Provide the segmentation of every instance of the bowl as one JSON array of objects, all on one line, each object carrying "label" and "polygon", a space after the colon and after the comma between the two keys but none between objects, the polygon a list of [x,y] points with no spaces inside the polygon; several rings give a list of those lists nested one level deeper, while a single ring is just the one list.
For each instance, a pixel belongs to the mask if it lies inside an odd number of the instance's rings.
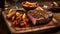
[{"label": "bowl", "polygon": [[24,1],[26,2],[22,2],[22,7],[27,10],[35,9],[38,5],[37,2],[32,2]]}]

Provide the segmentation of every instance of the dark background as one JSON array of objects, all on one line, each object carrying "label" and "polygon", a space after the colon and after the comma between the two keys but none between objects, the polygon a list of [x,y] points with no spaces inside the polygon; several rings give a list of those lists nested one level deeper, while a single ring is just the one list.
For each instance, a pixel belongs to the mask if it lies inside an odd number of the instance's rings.
[{"label": "dark background", "polygon": [[0,0],[0,8],[4,9],[4,0]]}]

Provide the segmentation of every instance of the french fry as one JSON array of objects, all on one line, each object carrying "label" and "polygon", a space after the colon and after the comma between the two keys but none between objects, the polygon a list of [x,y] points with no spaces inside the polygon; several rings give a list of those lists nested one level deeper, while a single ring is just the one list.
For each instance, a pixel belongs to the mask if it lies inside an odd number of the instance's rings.
[{"label": "french fry", "polygon": [[15,16],[13,16],[12,18],[12,22],[14,20]]},{"label": "french fry", "polygon": [[8,13],[11,13],[13,10],[14,9],[10,9]]},{"label": "french fry", "polygon": [[57,21],[54,17],[53,20],[56,24],[57,22]]},{"label": "french fry", "polygon": [[7,16],[7,18],[9,18],[13,16],[13,14],[14,16],[16,12],[11,12],[13,13],[9,13]]},{"label": "french fry", "polygon": [[24,13],[22,17],[23,19],[26,18],[26,14]]}]

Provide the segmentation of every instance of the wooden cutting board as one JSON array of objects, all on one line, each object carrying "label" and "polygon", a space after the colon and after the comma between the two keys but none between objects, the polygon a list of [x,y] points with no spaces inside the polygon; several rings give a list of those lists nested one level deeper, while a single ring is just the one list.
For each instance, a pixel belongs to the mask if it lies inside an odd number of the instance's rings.
[{"label": "wooden cutting board", "polygon": [[39,31],[43,31],[49,29],[56,27],[58,27],[59,26],[56,19],[54,18],[52,18],[52,21],[45,25],[39,26],[30,27],[22,28],[12,27],[12,23],[6,19],[6,15],[7,11],[3,11],[2,13],[6,22],[6,24],[11,32],[12,33],[18,33],[16,34],[23,33],[32,32]]}]

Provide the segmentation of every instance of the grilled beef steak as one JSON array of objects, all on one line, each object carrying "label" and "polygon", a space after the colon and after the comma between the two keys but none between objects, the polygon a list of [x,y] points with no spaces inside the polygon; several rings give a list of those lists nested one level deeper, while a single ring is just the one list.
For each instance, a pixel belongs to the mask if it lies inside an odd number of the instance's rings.
[{"label": "grilled beef steak", "polygon": [[28,10],[28,14],[27,12],[28,16],[32,22],[33,25],[40,24],[45,24],[52,20],[52,14],[53,13],[44,11],[36,10],[30,10],[29,12]]}]

